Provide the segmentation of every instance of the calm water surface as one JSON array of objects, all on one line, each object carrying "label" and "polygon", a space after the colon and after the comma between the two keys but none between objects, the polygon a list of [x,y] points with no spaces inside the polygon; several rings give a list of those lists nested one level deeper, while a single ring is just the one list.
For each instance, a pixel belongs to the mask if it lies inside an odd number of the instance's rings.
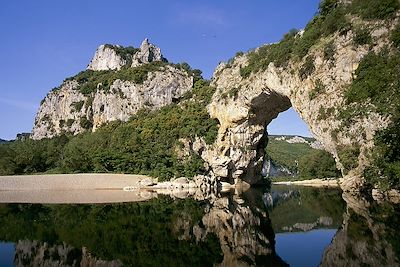
[{"label": "calm water surface", "polygon": [[162,196],[143,202],[106,204],[65,204],[61,205],[23,204],[0,204],[0,266],[185,266],[399,266],[400,238],[398,234],[400,219],[399,206],[386,203],[376,203],[365,199],[344,194],[339,189],[319,189],[302,187],[274,186],[270,189],[252,189],[238,195],[228,193],[215,198],[202,199],[201,197],[181,199]]}]

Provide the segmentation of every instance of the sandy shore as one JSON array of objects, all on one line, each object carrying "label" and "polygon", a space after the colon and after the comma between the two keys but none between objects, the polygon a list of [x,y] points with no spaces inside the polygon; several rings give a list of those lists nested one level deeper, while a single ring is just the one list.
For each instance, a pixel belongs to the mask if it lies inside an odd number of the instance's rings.
[{"label": "sandy shore", "polygon": [[108,174],[61,174],[57,175],[34,175],[12,176],[0,176],[0,203],[35,203],[52,204],[75,203],[108,203],[145,201],[157,196],[156,193],[146,190],[138,189],[128,192],[121,190],[125,187],[135,186],[142,180],[152,178],[141,175]]},{"label": "sandy shore", "polygon": [[323,187],[339,187],[339,185],[340,181],[336,179],[312,179],[310,180],[294,181],[290,181],[274,182],[271,184],[280,185],[300,185],[304,186]]},{"label": "sandy shore", "polygon": [[141,180],[151,178],[147,176],[139,175],[115,174],[58,174],[56,175],[32,175],[10,176],[0,176],[0,191],[12,191],[16,190],[21,191],[27,190],[31,191],[38,190],[70,190],[74,189],[85,190],[112,189],[123,189],[124,187],[136,185]]}]

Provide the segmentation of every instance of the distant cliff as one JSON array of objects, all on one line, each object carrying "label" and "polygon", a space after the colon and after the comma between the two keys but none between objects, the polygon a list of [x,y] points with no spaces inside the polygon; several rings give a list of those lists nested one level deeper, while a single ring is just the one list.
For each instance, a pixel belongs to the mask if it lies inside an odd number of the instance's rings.
[{"label": "distant cliff", "polygon": [[77,134],[86,131],[94,131],[104,123],[117,120],[126,121],[139,110],[145,108],[154,110],[174,102],[193,88],[193,78],[188,69],[180,65],[169,64],[166,59],[162,56],[160,48],[150,44],[146,38],[139,49],[114,45],[101,45],[97,50],[86,71],[81,72],[75,76],[67,79],[58,88],[54,88],[43,100],[36,116],[32,136],[33,140],[52,137],[65,133]]}]

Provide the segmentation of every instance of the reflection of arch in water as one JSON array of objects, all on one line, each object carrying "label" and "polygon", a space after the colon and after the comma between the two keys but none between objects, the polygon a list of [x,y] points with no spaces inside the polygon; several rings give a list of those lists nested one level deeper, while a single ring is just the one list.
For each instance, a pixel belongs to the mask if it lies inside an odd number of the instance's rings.
[{"label": "reflection of arch in water", "polygon": [[344,216],[343,224],[341,228],[336,234],[331,243],[324,253],[321,266],[400,266],[400,238],[399,234],[400,226],[400,209],[398,204],[372,202],[360,196],[354,196],[344,192],[343,196],[347,203],[347,211]]}]

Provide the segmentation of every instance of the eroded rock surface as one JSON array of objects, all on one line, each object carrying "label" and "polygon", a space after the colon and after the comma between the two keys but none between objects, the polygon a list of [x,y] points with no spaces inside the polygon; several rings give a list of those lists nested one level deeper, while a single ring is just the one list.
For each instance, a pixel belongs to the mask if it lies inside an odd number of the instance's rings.
[{"label": "eroded rock surface", "polygon": [[[143,83],[139,84],[132,81],[126,81],[118,79],[113,82],[108,91],[99,89],[88,95],[84,95],[79,89],[79,83],[74,80],[65,81],[60,88],[49,93],[43,101],[36,116],[35,123],[31,137],[34,139],[41,139],[47,137],[53,137],[65,132],[76,134],[81,133],[87,130],[95,131],[98,127],[107,122],[117,120],[126,121],[144,107],[153,110],[158,109],[173,102],[184,94],[192,89],[193,82],[193,78],[183,71],[169,65],[166,65],[159,70],[149,73],[147,78]],[[90,121],[89,127],[85,127],[84,121]]]},{"label": "eroded rock surface", "polygon": [[[355,72],[361,60],[370,50],[369,45],[355,45],[353,40],[355,33],[350,31],[345,34],[336,33],[333,37],[312,47],[306,56],[300,61],[290,61],[286,67],[277,67],[271,62],[266,69],[251,74],[247,77],[241,75],[241,70],[249,65],[249,54],[238,55],[228,63],[222,63],[215,69],[212,84],[218,88],[207,108],[211,117],[218,119],[220,126],[216,142],[203,151],[202,156],[211,168],[211,175],[215,175],[219,180],[236,183],[242,180],[251,184],[262,182],[261,172],[266,138],[266,127],[279,114],[292,106],[309,127],[315,138],[335,157],[338,167],[344,171],[338,152],[341,147],[359,147],[361,152],[358,158],[358,167],[344,173],[345,177],[342,188],[351,190],[360,188],[363,183],[362,172],[368,162],[367,153],[374,145],[373,139],[376,131],[386,127],[389,119],[373,112],[366,117],[347,127],[341,127],[342,120],[339,115],[340,109],[346,105],[344,98],[344,91],[353,81]],[[375,44],[372,49],[376,52],[380,51],[389,41],[389,31],[394,25],[387,26],[382,23],[368,25],[374,28],[372,33]],[[306,77],[300,74],[300,70],[311,56],[313,60],[314,70]],[[335,53],[331,58],[325,58],[324,53],[324,44],[332,41]],[[312,94],[318,86],[324,88],[316,95]],[[329,116],[321,116],[322,111],[330,111]],[[300,33],[296,38],[302,38]]]}]

